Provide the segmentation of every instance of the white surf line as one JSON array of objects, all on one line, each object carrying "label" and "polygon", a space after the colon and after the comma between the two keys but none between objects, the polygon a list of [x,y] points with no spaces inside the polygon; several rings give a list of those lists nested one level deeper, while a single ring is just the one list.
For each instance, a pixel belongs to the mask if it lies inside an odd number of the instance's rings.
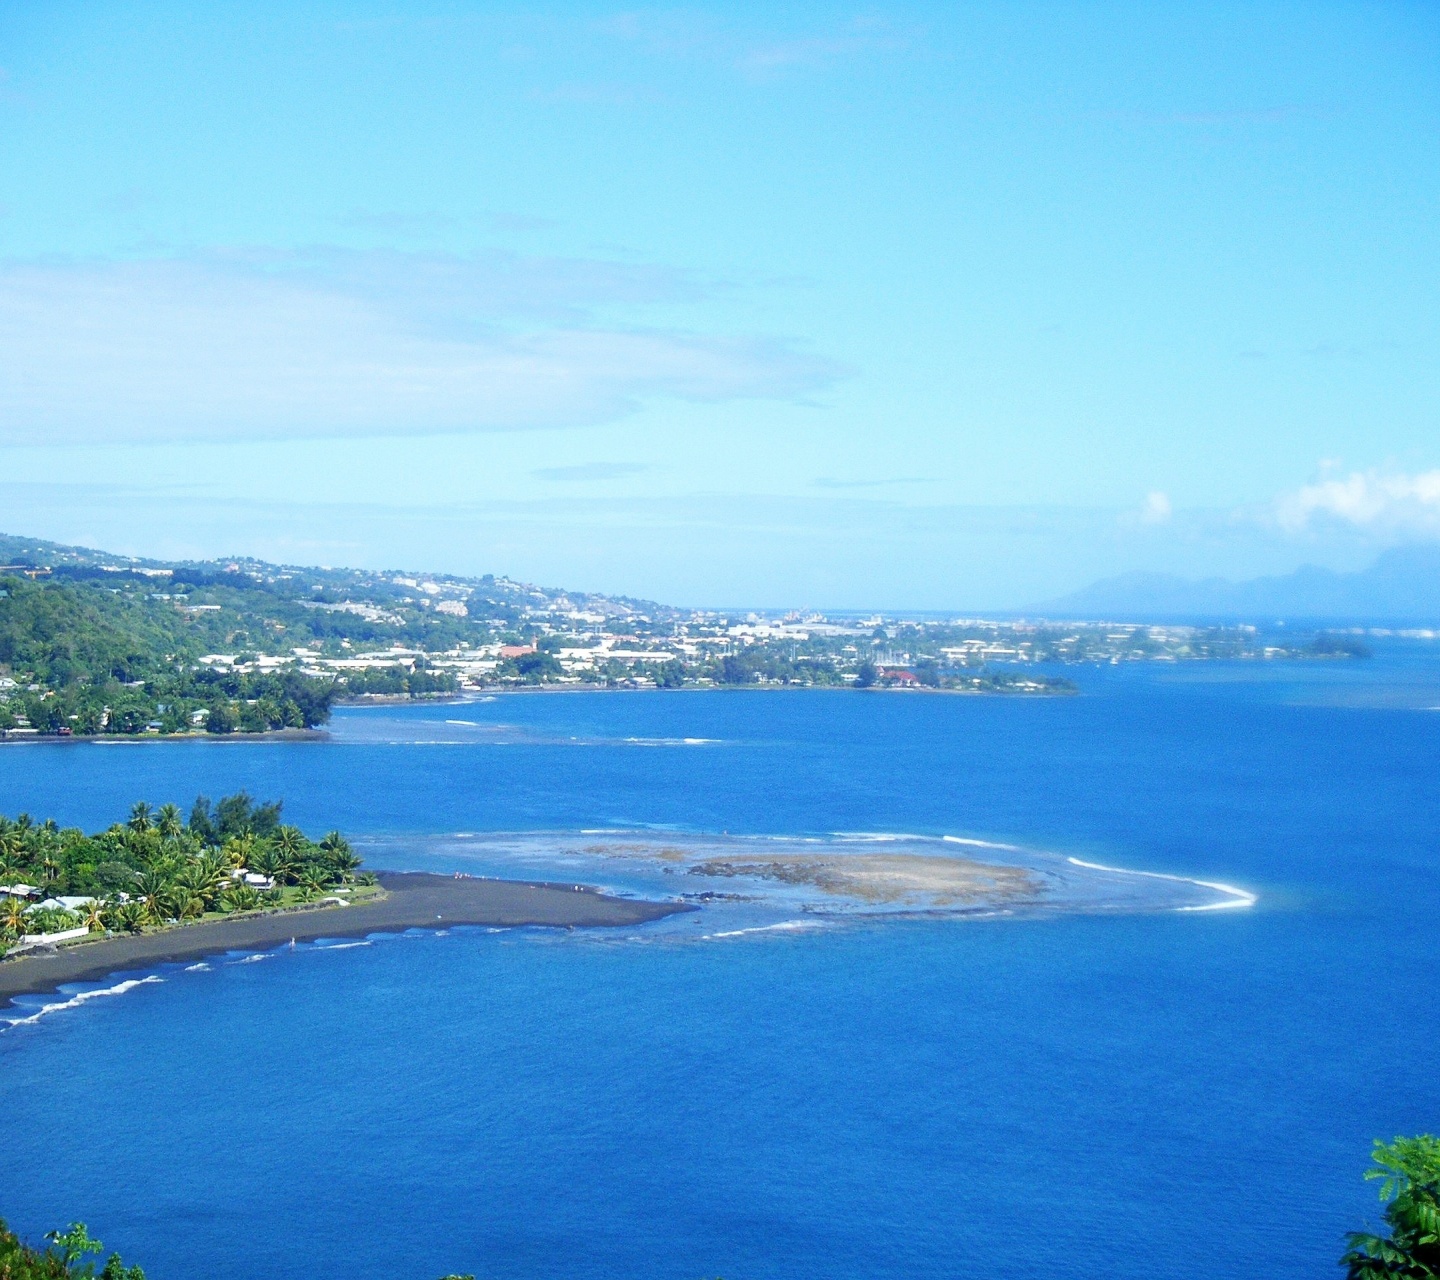
[{"label": "white surf line", "polygon": [[1231,909],[1252,907],[1258,900],[1258,895],[1224,883],[1207,881],[1176,875],[1108,866],[1082,860],[1072,856],[1067,858],[1068,863],[1082,867],[1115,873],[1150,877],[1191,884],[1212,889],[1231,896],[1226,900],[1213,903],[1179,907],[1174,910],[1187,912]]},{"label": "white surf line", "polygon": [[1014,851],[1020,851],[1020,847],[1016,845],[970,838],[966,838],[949,835],[941,836],[943,842],[953,843],[973,847]]},{"label": "white surf line", "polygon": [[827,927],[820,922],[806,921],[787,921],[773,924],[720,932],[702,936],[701,940],[711,940],[737,937],[772,931],[793,931],[817,929]]},{"label": "white surf line", "polygon": [[113,986],[80,993],[67,1000],[51,1003],[43,1006],[33,1014],[25,1017],[7,1019],[8,1026],[12,1027],[35,1024],[43,1017],[53,1013],[79,1007],[90,1000],[98,997],[121,995],[141,985],[164,982],[159,976],[151,975],[144,978],[125,980]]}]

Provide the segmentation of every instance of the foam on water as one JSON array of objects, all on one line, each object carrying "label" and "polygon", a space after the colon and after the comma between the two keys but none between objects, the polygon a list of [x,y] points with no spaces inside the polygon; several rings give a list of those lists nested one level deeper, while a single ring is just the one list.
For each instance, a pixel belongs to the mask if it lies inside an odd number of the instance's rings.
[{"label": "foam on water", "polygon": [[87,1003],[98,998],[123,995],[141,986],[163,982],[157,974],[140,978],[124,980],[112,986],[82,991],[65,1000],[47,1003],[30,1015],[0,1019],[9,1028],[36,1024],[43,1018],[64,1011],[81,1008]]},{"label": "foam on water", "polygon": [[789,932],[825,928],[823,922],[811,920],[787,920],[765,925],[701,935],[700,940],[715,940],[736,938],[744,936],[774,932]]},{"label": "foam on water", "polygon": [[[967,836],[933,836],[901,831],[720,835],[651,824],[644,827],[580,828],[574,831],[465,833],[364,841],[370,865],[592,884],[614,895],[681,900],[700,907],[715,934],[767,929],[798,914],[835,919],[900,920],[920,915],[958,920],[1032,914],[1212,910],[1253,903],[1254,895],[1218,882],[1102,864],[1010,843]],[[1020,893],[1014,880],[997,882],[992,892],[963,880],[965,874],[983,875],[989,865],[1002,876],[1023,873],[1029,888]],[[671,917],[647,927],[647,932],[698,940],[686,917]],[[821,862],[837,869],[835,877],[816,871]],[[848,858],[857,858],[853,874],[844,868]]]},{"label": "foam on water", "polygon": [[1179,882],[1217,891],[1227,896],[1220,900],[1206,903],[1180,905],[1172,909],[1179,911],[1209,911],[1253,907],[1259,899],[1257,894],[1227,884],[1164,873],[1113,867],[1079,859],[1072,856],[1066,859],[1074,865],[1093,870]]}]

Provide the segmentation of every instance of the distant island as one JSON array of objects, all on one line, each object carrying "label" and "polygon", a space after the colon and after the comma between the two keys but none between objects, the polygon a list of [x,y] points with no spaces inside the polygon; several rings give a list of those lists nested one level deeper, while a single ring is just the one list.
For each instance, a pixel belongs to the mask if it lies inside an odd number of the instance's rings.
[{"label": "distant island", "polygon": [[1355,658],[1369,653],[1359,636],[1322,632],[1278,641],[1247,626],[1222,627],[686,610],[641,600],[543,588],[505,578],[281,566],[253,560],[160,562],[0,535],[0,738],[301,733],[324,725],[339,701],[434,698],[495,689],[853,688],[859,690],[1046,696],[1077,692],[1058,668],[1089,663]]},{"label": "distant island", "polygon": [[1440,625],[1440,544],[1422,543],[1390,548],[1365,569],[1346,573],[1307,564],[1287,575],[1261,577],[1238,582],[1217,578],[1195,581],[1167,574],[1136,572],[1102,580],[1072,594],[1032,606],[1032,612],[1077,618],[1112,618],[1121,616],[1144,621],[1206,623],[1287,619],[1292,625],[1308,620],[1333,626],[1357,626],[1432,632]]}]

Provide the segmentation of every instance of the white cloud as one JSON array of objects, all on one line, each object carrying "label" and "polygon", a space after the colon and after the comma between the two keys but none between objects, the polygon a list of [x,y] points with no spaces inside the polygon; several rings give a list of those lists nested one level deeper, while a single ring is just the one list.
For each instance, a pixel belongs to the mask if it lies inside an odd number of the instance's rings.
[{"label": "white cloud", "polygon": [[1440,533],[1440,468],[1411,475],[1401,473],[1353,472],[1347,476],[1324,478],[1277,499],[1274,513],[1281,527],[1293,533],[1303,531],[1320,521],[1336,522],[1360,529],[1409,533]]},{"label": "white cloud", "polygon": [[1139,518],[1142,524],[1152,525],[1163,524],[1169,521],[1173,514],[1171,502],[1167,494],[1161,491],[1151,491],[1142,505]]},{"label": "white cloud", "polygon": [[432,433],[569,427],[612,420],[656,395],[701,401],[801,395],[837,377],[839,367],[778,340],[742,335],[707,335],[644,327],[612,316],[642,305],[703,300],[705,290],[677,272],[607,262],[326,250],[302,254],[255,253],[104,263],[0,262],[0,444]]}]

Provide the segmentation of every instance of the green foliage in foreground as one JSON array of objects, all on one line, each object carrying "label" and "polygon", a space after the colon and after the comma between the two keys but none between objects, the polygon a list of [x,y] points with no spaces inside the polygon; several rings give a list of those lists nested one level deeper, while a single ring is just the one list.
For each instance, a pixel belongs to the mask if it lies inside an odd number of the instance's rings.
[{"label": "green foliage in foreground", "polygon": [[[1392,1143],[1374,1142],[1373,1166],[1364,1177],[1381,1181],[1380,1198],[1388,1203],[1384,1213],[1391,1232],[1386,1237],[1354,1232],[1349,1237],[1350,1249],[1341,1260],[1350,1280],[1440,1280],[1440,1139],[1429,1135],[1395,1138]],[[140,1267],[125,1267],[118,1255],[112,1253],[98,1274],[91,1259],[103,1253],[103,1244],[90,1238],[84,1223],[73,1223],[65,1233],[49,1232],[50,1246],[42,1251],[26,1247],[0,1220],[0,1280],[67,1280],[72,1277],[105,1280],[146,1280]],[[451,1274],[440,1280],[475,1280],[474,1275]]]},{"label": "green foliage in foreground", "polygon": [[[32,899],[0,895],[0,944],[28,933],[54,932],[86,925],[93,931],[141,931],[152,926],[192,921],[212,912],[246,912],[314,899],[328,890],[368,877],[356,876],[362,862],[338,831],[315,841],[281,819],[282,802],[259,804],[243,791],[212,804],[206,797],[198,797],[186,822],[177,806],[136,803],[127,820],[88,836],[79,828],[60,828],[53,819],[37,824],[25,813],[12,820],[0,814],[0,885],[25,884],[39,889],[43,898],[88,897],[94,900],[77,911],[39,909]],[[262,887],[245,882],[246,872],[270,882]]]},{"label": "green foliage in foreground", "polygon": [[103,1253],[103,1245],[90,1237],[84,1223],[73,1223],[66,1232],[51,1232],[48,1237],[51,1243],[45,1250],[32,1249],[23,1243],[0,1220],[0,1280],[62,1280],[99,1277],[103,1280],[145,1280],[143,1269],[137,1266],[126,1267],[118,1254],[111,1254],[97,1274],[93,1259]]},{"label": "green foliage in foreground", "polygon": [[[1440,1280],[1440,1140],[1429,1134],[1374,1143],[1373,1167],[1365,1173],[1367,1179],[1380,1181],[1389,1235],[1354,1233],[1349,1236],[1350,1249],[1341,1260],[1350,1280]],[[42,1251],[26,1246],[0,1220],[0,1280],[95,1280],[146,1280],[140,1267],[126,1267],[118,1254],[111,1254],[98,1274],[93,1260],[103,1253],[103,1244],[91,1238],[84,1223],[73,1223],[66,1232],[49,1232],[50,1245]],[[450,1274],[441,1280],[474,1280],[473,1275]]]},{"label": "green foliage in foreground", "polygon": [[1362,1232],[1349,1235],[1350,1249],[1340,1261],[1347,1269],[1348,1280],[1386,1280],[1400,1276],[1408,1280],[1436,1280],[1440,1275],[1440,1139],[1427,1134],[1414,1137],[1396,1137],[1392,1143],[1375,1142],[1373,1154],[1374,1165],[1364,1176],[1381,1182],[1380,1198],[1387,1203],[1384,1215],[1390,1230],[1386,1237]]}]

